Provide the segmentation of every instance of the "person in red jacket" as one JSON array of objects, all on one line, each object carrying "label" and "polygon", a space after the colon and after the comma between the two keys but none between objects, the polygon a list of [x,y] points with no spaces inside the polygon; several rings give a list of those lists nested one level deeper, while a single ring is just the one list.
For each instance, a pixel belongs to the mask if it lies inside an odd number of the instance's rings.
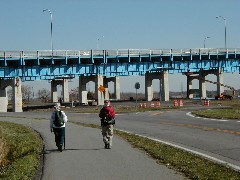
[{"label": "person in red jacket", "polygon": [[99,115],[101,122],[102,131],[103,141],[105,145],[105,149],[111,149],[112,145],[113,134],[113,130],[115,122],[115,112],[114,108],[110,106],[110,102],[109,100],[105,100],[104,102],[104,106],[100,111]]}]

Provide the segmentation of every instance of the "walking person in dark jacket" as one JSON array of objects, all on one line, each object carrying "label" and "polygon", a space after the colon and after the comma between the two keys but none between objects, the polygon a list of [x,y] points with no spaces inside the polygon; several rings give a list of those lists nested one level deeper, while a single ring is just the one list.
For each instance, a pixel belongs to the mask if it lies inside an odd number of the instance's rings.
[{"label": "walking person in dark jacket", "polygon": [[61,111],[60,107],[60,103],[56,103],[54,107],[54,110],[51,115],[50,124],[50,131],[53,132],[54,132],[56,145],[57,146],[59,151],[62,152],[62,147],[64,142],[65,144],[65,124],[68,120],[68,119],[64,111]]},{"label": "walking person in dark jacket", "polygon": [[100,111],[99,115],[101,122],[102,131],[103,141],[105,145],[105,149],[111,149],[112,145],[113,134],[113,130],[115,122],[115,112],[114,108],[110,106],[110,102],[109,100],[105,100],[104,102],[104,106]]}]

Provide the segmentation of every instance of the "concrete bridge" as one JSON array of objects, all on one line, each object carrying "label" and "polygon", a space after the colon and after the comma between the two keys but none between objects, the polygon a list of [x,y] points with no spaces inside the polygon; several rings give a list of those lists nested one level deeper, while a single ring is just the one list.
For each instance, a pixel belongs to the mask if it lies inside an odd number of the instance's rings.
[{"label": "concrete bridge", "polygon": [[[145,76],[145,92],[147,101],[151,101],[153,97],[152,86],[152,79],[160,79],[160,87],[162,94],[162,101],[169,101],[169,90],[168,73],[181,73],[187,76],[187,94],[188,98],[192,98],[193,93],[192,84],[193,79],[199,79],[199,93],[200,97],[206,97],[206,86],[205,77],[209,74],[213,74],[217,76],[217,90],[219,94],[224,92],[222,73],[240,72],[239,60],[240,58],[240,49],[235,48],[223,49],[169,49],[165,50],[133,49],[111,50],[75,50],[33,51],[0,51],[0,98],[2,105],[0,112],[7,112],[7,96],[6,87],[10,85],[13,89],[13,111],[18,112],[22,112],[22,105],[21,82],[25,81],[46,80],[51,81],[51,93],[53,102],[57,102],[57,85],[62,85],[63,91],[63,101],[69,102],[68,79],[79,78],[79,99],[80,103],[87,103],[87,95],[86,84],[90,81],[95,82],[95,87],[96,97],[98,105],[102,105],[104,100],[108,98],[108,83],[113,80],[116,99],[120,99],[120,89],[119,76]],[[98,89],[101,84],[106,88],[103,94]]]}]

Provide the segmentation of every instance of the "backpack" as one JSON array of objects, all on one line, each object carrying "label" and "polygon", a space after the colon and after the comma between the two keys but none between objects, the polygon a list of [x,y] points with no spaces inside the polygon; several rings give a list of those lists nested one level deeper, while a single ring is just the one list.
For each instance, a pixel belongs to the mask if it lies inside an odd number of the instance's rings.
[{"label": "backpack", "polygon": [[55,118],[54,122],[53,122],[56,127],[60,127],[64,125],[63,115],[62,112],[57,110],[56,112],[55,110]]},{"label": "backpack", "polygon": [[108,115],[107,115],[103,121],[103,125],[107,125],[111,124],[115,125],[115,119]]}]

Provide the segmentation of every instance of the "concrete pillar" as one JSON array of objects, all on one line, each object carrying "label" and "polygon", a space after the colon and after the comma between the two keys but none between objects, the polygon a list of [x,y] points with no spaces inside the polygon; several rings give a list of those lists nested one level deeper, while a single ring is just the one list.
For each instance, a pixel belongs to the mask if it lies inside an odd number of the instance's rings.
[{"label": "concrete pillar", "polygon": [[217,75],[217,94],[219,95],[224,92],[224,86],[221,86],[222,83],[223,85],[223,77],[221,69],[220,68],[217,72],[216,77]]},{"label": "concrete pillar", "polygon": [[[114,81],[115,87],[116,100],[118,97],[120,100],[120,88],[119,77],[104,77],[104,79],[102,75],[98,75],[94,76],[79,76],[79,102],[83,104],[87,104],[88,103],[87,99],[87,95],[86,84],[90,81],[96,82],[95,83],[95,99],[97,99],[98,106],[99,105],[103,105],[104,103],[104,99],[109,99],[108,82],[113,81]],[[105,91],[104,92],[100,92],[98,89],[100,86],[101,85],[105,87]]]},{"label": "concrete pillar", "polygon": [[51,83],[51,101],[54,102],[58,102],[57,86],[57,81],[56,80],[52,80]]},{"label": "concrete pillar", "polygon": [[190,75],[186,75],[187,77],[187,97],[188,99],[192,99],[193,97],[193,93],[191,93],[192,87],[192,82],[193,80]]},{"label": "concrete pillar", "polygon": [[84,104],[88,104],[87,97],[86,81],[87,77],[83,76],[79,76],[79,103]]},{"label": "concrete pillar", "polygon": [[13,97],[13,104],[12,102],[13,108],[13,112],[20,112],[24,111],[22,109],[22,99],[21,84],[21,79],[18,77],[14,78],[12,81]]},{"label": "concrete pillar", "polygon": [[163,99],[161,100],[165,101],[169,101],[169,85],[168,76],[168,72],[163,72],[162,85],[162,92],[161,90]]},{"label": "concrete pillar", "polygon": [[145,95],[146,101],[152,101],[153,97],[152,83],[152,79],[153,80],[151,75],[150,73],[146,73],[145,76]]},{"label": "concrete pillar", "polygon": [[156,73],[146,73],[145,76],[145,95],[146,101],[150,101],[154,98],[153,97],[152,80],[155,79],[159,79],[160,81],[160,99],[163,101],[169,101],[169,87],[168,76],[168,72],[158,72]]},{"label": "concrete pillar", "polygon": [[64,102],[69,102],[69,94],[68,83],[68,79],[63,79],[62,81],[62,85],[63,99]]},{"label": "concrete pillar", "polygon": [[104,99],[109,99],[109,93],[108,86],[108,82],[109,82],[105,76],[103,80],[103,85],[105,89],[104,93],[103,91],[104,95]]},{"label": "concrete pillar", "polygon": [[112,81],[114,84],[114,96],[115,94],[114,98],[117,100],[120,100],[120,81],[118,76],[114,76],[116,77],[104,77],[103,79],[105,90],[104,95],[105,93],[105,99],[109,99],[109,92],[108,83]]},{"label": "concrete pillar", "polygon": [[[0,100],[1,104],[0,108],[0,112],[7,112],[8,99],[7,98],[7,88],[4,87],[3,89],[0,89]],[[3,81],[5,80],[0,80],[0,85],[2,81]]]},{"label": "concrete pillar", "polygon": [[104,105],[104,93],[100,92],[98,89],[100,86],[101,84],[103,87],[103,76],[101,75],[96,75],[95,80],[95,97],[96,97],[98,101],[98,105]]},{"label": "concrete pillar", "polygon": [[114,84],[115,98],[116,100],[120,100],[120,79],[117,75],[115,78]]},{"label": "concrete pillar", "polygon": [[207,97],[206,92],[206,88],[205,75],[201,70],[199,73],[199,87],[200,97],[204,99]]}]

